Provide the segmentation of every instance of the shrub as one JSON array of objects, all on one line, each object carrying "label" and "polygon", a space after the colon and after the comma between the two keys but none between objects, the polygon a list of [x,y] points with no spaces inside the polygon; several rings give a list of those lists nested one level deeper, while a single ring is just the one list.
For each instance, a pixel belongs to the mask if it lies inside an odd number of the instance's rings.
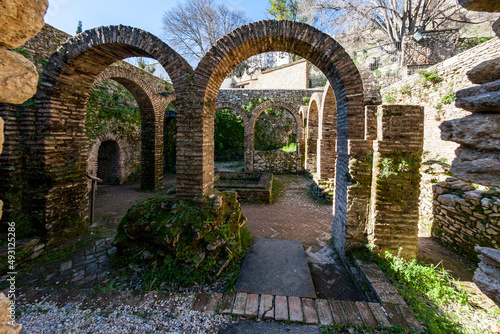
[{"label": "shrub", "polygon": [[435,68],[428,71],[424,70],[420,70],[418,73],[424,81],[425,82],[431,82],[434,84],[444,81],[442,77],[438,75],[437,71]]}]

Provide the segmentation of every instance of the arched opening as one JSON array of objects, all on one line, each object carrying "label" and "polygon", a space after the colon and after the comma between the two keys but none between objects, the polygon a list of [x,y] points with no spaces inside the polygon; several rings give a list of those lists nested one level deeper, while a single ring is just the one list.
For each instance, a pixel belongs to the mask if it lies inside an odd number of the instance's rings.
[{"label": "arched opening", "polygon": [[121,165],[120,162],[120,149],[117,142],[113,140],[108,140],[101,143],[98,151],[97,166],[97,177],[103,180],[103,184],[109,185],[113,185],[120,184]]},{"label": "arched opening", "polygon": [[210,120],[203,123],[203,130],[197,138],[205,143],[200,156],[199,171],[202,172],[199,179],[202,193],[209,191],[213,186],[212,164],[213,158],[213,145],[207,136],[213,133],[213,125],[215,102],[219,88],[229,72],[245,59],[257,54],[272,51],[288,52],[303,57],[319,68],[328,79],[336,98],[337,122],[337,150],[338,154],[335,193],[333,236],[335,247],[343,254],[345,247],[345,241],[347,210],[347,190],[349,178],[348,157],[348,139],[364,139],[363,84],[359,73],[353,61],[341,46],[329,36],[314,28],[302,23],[282,20],[280,21],[262,21],[243,26],[222,38],[201,60],[195,73],[196,80],[201,86],[200,93],[203,98],[198,105],[201,118]]},{"label": "arched opening", "polygon": [[240,115],[233,109],[226,109],[225,108],[217,110],[215,119],[214,142],[215,147],[214,151],[215,167],[217,171],[240,171],[244,170],[245,142],[245,124],[243,118],[244,116]]},{"label": "arched opening", "polygon": [[302,171],[302,156],[304,151],[303,132],[303,127],[298,110],[292,106],[284,102],[276,101],[268,101],[258,106],[253,110],[251,119],[252,129],[253,166],[251,170],[258,171],[270,171],[280,173],[296,173]]},{"label": "arched opening", "polygon": [[[171,48],[156,37],[139,29],[123,26],[111,26],[93,29],[82,33],[71,39],[51,56],[41,76],[36,97],[36,118],[40,125],[35,142],[39,144],[31,165],[36,169],[33,182],[38,185],[36,201],[46,227],[52,232],[68,231],[68,225],[77,228],[84,224],[87,202],[87,181],[85,175],[88,147],[85,136],[84,122],[86,102],[93,84],[101,73],[110,65],[129,57],[147,57],[156,59],[165,69],[172,81],[177,93],[181,95],[189,84],[185,81],[186,73],[192,71],[190,66]],[[161,182],[156,173],[162,166],[162,139],[163,131],[157,131],[163,126],[163,114],[166,106],[160,112],[157,106],[161,104],[154,98],[149,98],[139,85],[129,78],[115,77],[109,77],[125,86],[135,97],[140,107],[142,132],[155,133],[142,142],[142,149],[151,153],[147,159],[143,153],[143,168],[145,160],[151,162],[152,169],[142,168],[141,180],[148,180],[148,188],[155,188]],[[59,210],[50,210],[54,201],[58,203]]]},{"label": "arched opening", "polygon": [[305,129],[306,135],[306,150],[305,167],[306,171],[312,173],[316,173],[317,161],[317,149],[318,129],[319,115],[318,115],[321,104],[321,94],[314,93],[311,98],[308,110],[307,121]]},{"label": "arched opening", "polygon": [[163,129],[163,156],[164,166],[163,173],[176,173],[176,159],[177,147],[176,142],[177,132],[177,120],[176,109],[173,104],[169,104],[165,112],[164,124]]}]

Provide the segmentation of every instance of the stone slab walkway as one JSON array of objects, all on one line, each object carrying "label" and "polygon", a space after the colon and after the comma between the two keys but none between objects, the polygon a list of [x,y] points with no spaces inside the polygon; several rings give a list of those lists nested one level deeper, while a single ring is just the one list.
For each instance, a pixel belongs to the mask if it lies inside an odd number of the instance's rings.
[{"label": "stone slab walkway", "polygon": [[235,291],[256,294],[267,294],[316,298],[316,294],[311,275],[303,247],[301,242],[296,240],[284,240],[255,238],[249,249],[245,259],[235,287]]},{"label": "stone slab walkway", "polygon": [[419,332],[425,329],[415,317],[405,302],[381,271],[376,264],[371,263],[367,264],[356,260],[357,265],[377,294],[380,302],[369,302],[321,299],[274,295],[238,293],[211,294],[203,293],[197,295],[193,304],[193,309],[209,314],[229,314],[250,319],[323,325],[368,326],[374,328],[380,328],[397,326]]}]

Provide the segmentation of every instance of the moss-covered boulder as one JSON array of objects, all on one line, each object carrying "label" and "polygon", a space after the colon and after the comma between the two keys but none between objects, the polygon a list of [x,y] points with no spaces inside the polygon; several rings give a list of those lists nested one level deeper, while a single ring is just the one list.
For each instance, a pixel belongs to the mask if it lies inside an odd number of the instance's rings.
[{"label": "moss-covered boulder", "polygon": [[148,267],[145,271],[145,281],[155,282],[168,281],[168,284],[187,286],[197,283],[201,284],[229,274],[245,253],[252,239],[249,230],[244,227],[246,219],[243,215],[235,193],[214,191],[210,194],[199,199],[181,199],[165,196],[153,197],[132,206],[120,223],[114,243],[118,250],[119,260]]}]

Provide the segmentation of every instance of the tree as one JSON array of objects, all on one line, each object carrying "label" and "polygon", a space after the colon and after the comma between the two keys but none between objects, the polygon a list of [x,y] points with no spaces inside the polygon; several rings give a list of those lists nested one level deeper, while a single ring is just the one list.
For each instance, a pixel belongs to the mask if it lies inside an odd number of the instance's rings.
[{"label": "tree", "polygon": [[298,12],[299,8],[298,4],[298,0],[267,0],[270,6],[267,10],[268,14],[278,20],[285,20],[298,21]]},{"label": "tree", "polygon": [[447,0],[300,0],[300,13],[309,18],[322,28],[333,27],[333,33],[338,33],[363,29],[374,29],[380,31],[385,36],[384,41],[395,44],[398,50],[401,50],[401,44],[404,34],[410,34],[425,30],[429,27],[436,29],[448,22],[468,22],[467,18],[459,14],[460,6]]},{"label": "tree", "polygon": [[76,34],[78,34],[82,32],[82,21],[78,21],[77,30],[76,29]]},{"label": "tree", "polygon": [[137,60],[137,66],[142,69],[152,74],[154,73],[156,69],[154,65],[152,64],[147,63],[142,57],[139,57]]},{"label": "tree", "polygon": [[163,22],[163,30],[168,44],[186,58],[190,61],[198,61],[217,41],[217,40],[238,27],[248,22],[248,18],[242,9],[233,10],[222,4],[215,3],[215,0],[187,0],[186,2],[177,4],[177,6],[164,13]]}]

